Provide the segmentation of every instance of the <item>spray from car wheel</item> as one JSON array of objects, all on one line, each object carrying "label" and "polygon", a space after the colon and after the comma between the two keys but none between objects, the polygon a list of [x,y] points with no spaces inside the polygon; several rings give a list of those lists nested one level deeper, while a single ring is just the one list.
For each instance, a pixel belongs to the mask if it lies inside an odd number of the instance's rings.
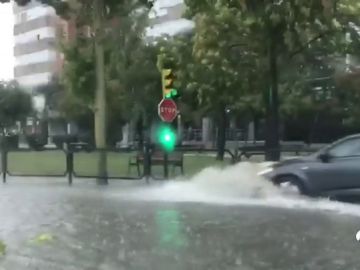
[{"label": "spray from car wheel", "polygon": [[318,210],[360,216],[360,208],[359,206],[336,202],[325,199],[319,199],[309,198],[289,193],[285,190],[276,186],[269,181],[260,176],[263,172],[269,168],[269,163],[254,163],[244,162],[224,168],[216,167],[211,167],[207,168],[190,178],[178,178],[165,183],[154,182],[150,187],[140,188],[127,193],[125,197],[129,199],[163,202],[191,202],[211,204],[253,206],[310,210]]}]

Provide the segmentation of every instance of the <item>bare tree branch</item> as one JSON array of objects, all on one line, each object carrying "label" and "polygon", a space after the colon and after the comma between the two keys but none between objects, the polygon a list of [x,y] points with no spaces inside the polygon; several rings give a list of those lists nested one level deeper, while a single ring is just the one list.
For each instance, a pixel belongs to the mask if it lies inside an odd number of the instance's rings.
[{"label": "bare tree branch", "polygon": [[330,33],[332,31],[326,31],[322,33],[321,33],[315,37],[311,39],[305,44],[296,50],[292,52],[291,52],[289,57],[290,59],[294,57],[296,55],[307,49],[310,44],[323,37]]}]

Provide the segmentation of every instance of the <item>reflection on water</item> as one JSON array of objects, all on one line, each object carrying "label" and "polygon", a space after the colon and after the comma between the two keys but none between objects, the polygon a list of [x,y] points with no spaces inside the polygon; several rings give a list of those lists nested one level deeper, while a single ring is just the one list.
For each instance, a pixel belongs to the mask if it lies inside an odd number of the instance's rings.
[{"label": "reflection on water", "polygon": [[166,249],[171,248],[171,249],[184,247],[186,244],[186,240],[185,236],[183,232],[184,226],[179,213],[178,210],[160,210],[156,212],[156,220],[157,232],[159,237],[160,245],[161,247]]}]

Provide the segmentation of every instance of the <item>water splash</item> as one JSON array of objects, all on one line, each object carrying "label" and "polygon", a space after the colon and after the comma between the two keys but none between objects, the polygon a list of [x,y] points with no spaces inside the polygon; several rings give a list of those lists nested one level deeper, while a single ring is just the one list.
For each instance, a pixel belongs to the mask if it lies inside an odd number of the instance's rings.
[{"label": "water splash", "polygon": [[[211,167],[203,170],[192,178],[188,180],[190,182],[189,187],[191,187],[192,191],[196,191],[204,194],[205,195],[210,195],[222,198],[256,198],[260,197],[263,198],[280,194],[280,190],[271,183],[257,176],[258,172],[263,169],[264,164],[244,163],[239,163],[239,164],[223,168]],[[167,188],[174,186],[181,185],[181,183],[177,182],[169,184]],[[179,179],[183,181],[188,181],[185,179]]]},{"label": "water splash", "polygon": [[360,216],[360,206],[338,202],[331,201],[326,199],[316,199],[293,195],[285,194],[282,190],[275,186],[270,182],[258,176],[257,173],[262,170],[268,164],[244,163],[246,162],[224,168],[211,167],[205,169],[190,179],[180,178],[164,184],[156,184],[148,188],[140,188],[129,193],[125,196],[132,199],[151,201],[190,202],[195,202],[211,204],[256,206],[310,210],[318,210]]}]

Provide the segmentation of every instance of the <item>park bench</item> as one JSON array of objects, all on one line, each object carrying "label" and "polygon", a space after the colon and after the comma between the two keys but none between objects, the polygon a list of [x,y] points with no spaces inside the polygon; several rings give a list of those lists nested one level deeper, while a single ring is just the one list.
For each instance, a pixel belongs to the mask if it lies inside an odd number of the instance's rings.
[{"label": "park bench", "polygon": [[[181,174],[184,174],[183,161],[183,153],[179,152],[175,152],[168,154],[168,166],[173,168],[174,173],[176,168],[180,168],[181,172]],[[139,177],[141,174],[140,166],[145,164],[144,163],[144,156],[143,152],[139,152],[134,156],[129,158],[128,169],[128,174],[132,173],[131,172],[131,167],[136,167],[138,175]],[[156,151],[151,154],[151,166],[157,166],[164,165],[165,160],[164,153],[160,151]]]},{"label": "park bench", "polygon": [[73,143],[69,143],[68,149],[71,151],[76,152],[83,152],[81,151],[91,152],[94,148],[89,143],[83,142],[71,142]]},{"label": "park bench", "polygon": [[243,156],[244,157],[248,159],[256,155],[264,155],[265,151],[265,146],[263,145],[247,145],[239,148],[239,151],[238,158],[240,162]]},{"label": "park bench", "polygon": [[[304,142],[292,141],[294,142],[281,142],[280,147],[281,154],[282,153],[293,153],[298,156],[301,153],[306,153],[311,152],[308,148]],[[242,157],[244,157],[248,159],[252,157],[252,156],[261,155],[265,155],[265,147],[264,143],[259,145],[245,145],[241,147],[239,147],[239,153],[238,157],[240,161]]]},{"label": "park bench", "polygon": [[280,147],[282,153],[287,152],[285,153],[290,153],[294,152],[297,157],[300,153],[306,152],[307,145],[304,142],[300,141],[293,141],[289,142],[281,142]]}]

